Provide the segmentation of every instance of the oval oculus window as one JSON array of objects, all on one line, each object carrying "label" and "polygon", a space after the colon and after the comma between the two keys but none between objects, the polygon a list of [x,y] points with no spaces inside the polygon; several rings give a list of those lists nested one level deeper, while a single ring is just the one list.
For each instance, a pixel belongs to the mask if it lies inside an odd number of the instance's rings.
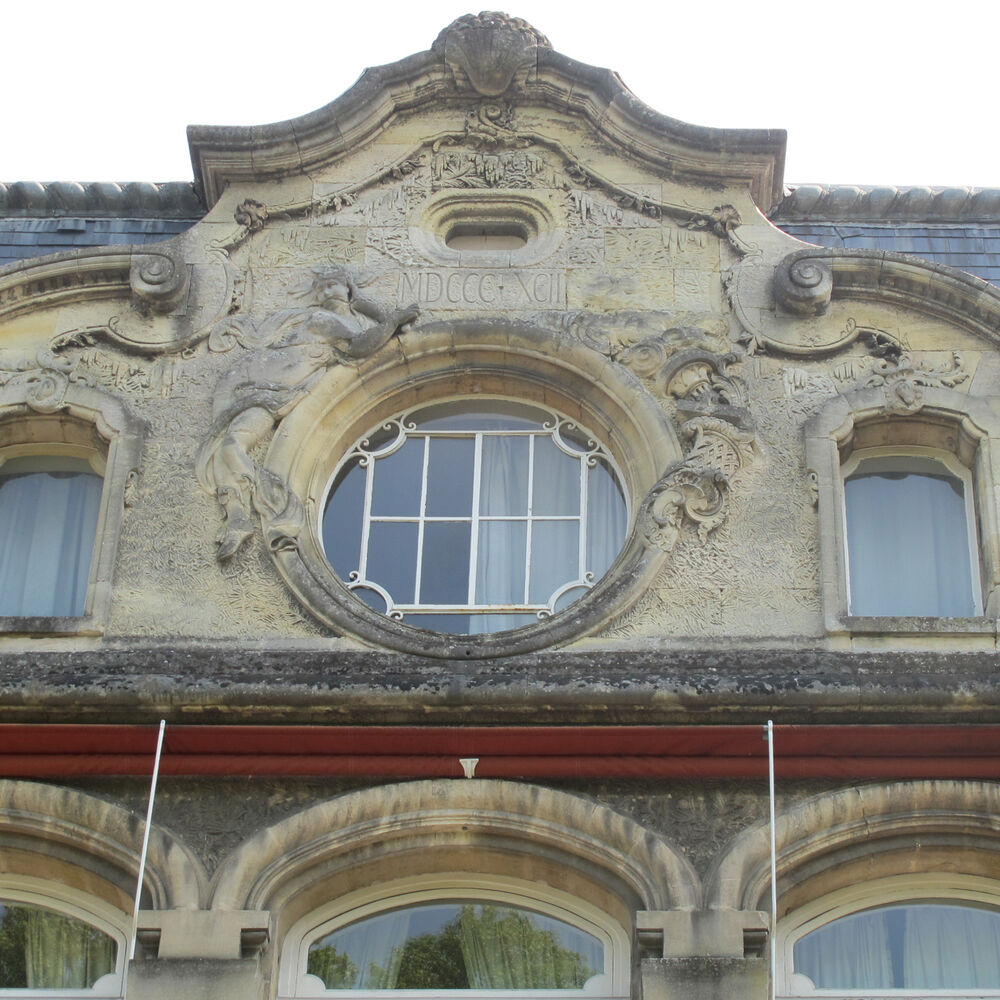
[{"label": "oval oculus window", "polygon": [[332,478],[321,526],[325,556],[346,586],[372,608],[403,623],[440,632],[469,635],[506,631],[549,617],[582,596],[608,570],[624,543],[629,515],[620,479],[606,450],[577,423],[543,408],[501,401],[474,400],[436,404],[412,410],[386,421],[356,444]]}]

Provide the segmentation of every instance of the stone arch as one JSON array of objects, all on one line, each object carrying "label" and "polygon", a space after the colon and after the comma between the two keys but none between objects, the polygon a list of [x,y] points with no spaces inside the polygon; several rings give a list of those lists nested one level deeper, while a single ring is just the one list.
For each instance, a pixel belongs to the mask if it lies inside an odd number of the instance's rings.
[{"label": "stone arch", "polygon": [[[874,878],[925,871],[945,871],[994,877],[1000,862],[1000,787],[984,782],[949,780],[925,780],[862,785],[811,797],[776,815],[776,828],[779,917],[807,901],[847,885]],[[764,909],[770,886],[770,854],[768,825],[765,821],[738,835],[707,877],[706,900],[709,908]]]},{"label": "stone arch", "polygon": [[699,878],[688,860],[656,834],[614,810],[567,793],[533,785],[497,780],[421,780],[372,788],[335,798],[304,810],[250,837],[223,862],[213,881],[212,907],[220,909],[269,909],[278,913],[283,929],[325,901],[364,886],[409,875],[465,871],[546,882],[559,889],[601,902],[628,927],[635,909],[694,909],[700,901]]},{"label": "stone arch", "polygon": [[[122,910],[130,911],[138,872],[144,817],[82,791],[24,780],[0,779],[0,836],[5,847],[0,864],[3,872],[14,875],[41,875],[99,897]],[[173,835],[154,825],[151,830],[144,881],[144,895],[152,909],[197,909],[203,897],[206,879],[203,867],[191,851]]]}]

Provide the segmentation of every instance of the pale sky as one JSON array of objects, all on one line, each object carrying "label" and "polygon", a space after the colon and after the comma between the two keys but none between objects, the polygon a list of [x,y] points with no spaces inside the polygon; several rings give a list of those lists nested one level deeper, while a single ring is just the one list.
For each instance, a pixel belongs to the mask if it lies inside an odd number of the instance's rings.
[{"label": "pale sky", "polygon": [[[615,0],[607,5],[522,0],[508,12],[525,18],[549,37],[555,49],[581,61],[615,69],[633,92],[657,111],[697,125],[787,129],[786,182],[1000,187],[1000,134],[996,122],[998,7],[994,0],[956,0],[922,9],[912,2],[703,0],[682,5],[646,0]],[[473,8],[460,0],[321,2],[314,0],[194,0],[59,2],[5,5],[2,18],[5,94],[0,145],[0,180],[151,181],[191,180],[192,174],[185,133],[186,124],[251,125],[298,117],[341,95],[367,66],[382,64],[428,48],[442,27]]]}]

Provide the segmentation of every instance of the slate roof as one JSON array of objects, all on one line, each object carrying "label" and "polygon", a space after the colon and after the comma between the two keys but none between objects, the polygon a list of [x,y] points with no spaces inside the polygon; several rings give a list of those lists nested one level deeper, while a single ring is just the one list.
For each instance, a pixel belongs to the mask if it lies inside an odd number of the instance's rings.
[{"label": "slate roof", "polygon": [[81,247],[147,243],[167,239],[187,229],[198,220],[110,218],[0,218],[0,266],[22,259]]},{"label": "slate roof", "polygon": [[964,270],[1000,286],[1000,189],[904,187],[879,187],[802,185],[792,188],[770,216],[775,225],[801,240],[827,247],[887,250],[916,256]]},{"label": "slate roof", "polygon": [[888,250],[920,257],[966,271],[1000,286],[1000,224],[984,225],[953,224],[949,225],[920,225],[911,223],[863,224],[808,222],[791,223],[779,222],[779,227],[798,239],[825,247]]}]

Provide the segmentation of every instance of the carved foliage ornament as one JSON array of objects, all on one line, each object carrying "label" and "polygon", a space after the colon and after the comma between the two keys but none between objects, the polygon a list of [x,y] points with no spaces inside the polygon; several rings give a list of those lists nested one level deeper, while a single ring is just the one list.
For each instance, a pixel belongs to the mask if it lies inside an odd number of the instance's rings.
[{"label": "carved foliage ornament", "polygon": [[885,395],[885,406],[887,411],[895,414],[904,415],[918,412],[924,405],[924,387],[953,387],[963,382],[969,377],[963,366],[961,355],[958,351],[952,353],[951,366],[930,367],[924,363],[914,360],[907,351],[896,357],[880,358],[875,363],[873,372],[859,383],[858,389],[883,388]]}]

